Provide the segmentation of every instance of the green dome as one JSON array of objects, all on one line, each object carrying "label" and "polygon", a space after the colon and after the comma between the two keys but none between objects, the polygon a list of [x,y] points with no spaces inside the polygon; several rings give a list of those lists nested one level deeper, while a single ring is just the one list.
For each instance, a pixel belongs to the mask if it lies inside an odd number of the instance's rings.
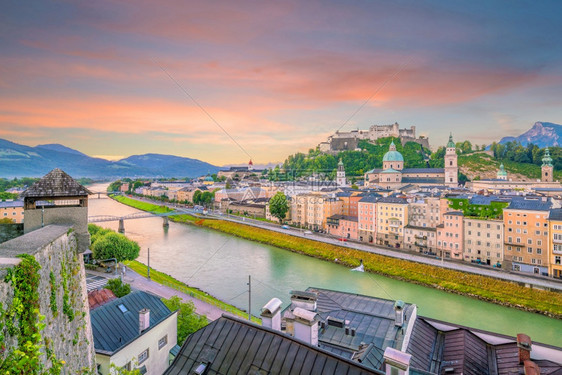
[{"label": "green dome", "polygon": [[450,133],[449,140],[447,144],[447,148],[454,148],[456,147],[452,137],[452,133]]},{"label": "green dome", "polygon": [[208,177],[205,177],[204,181],[214,181],[212,177],[210,176],[206,176]]},{"label": "green dome", "polygon": [[383,157],[383,162],[403,162],[404,160],[402,155],[400,152],[396,151],[396,147],[393,141],[390,145],[389,150]]},{"label": "green dome", "polygon": [[503,163],[501,163],[499,170],[497,173],[497,176],[507,176],[507,172],[505,171]]}]

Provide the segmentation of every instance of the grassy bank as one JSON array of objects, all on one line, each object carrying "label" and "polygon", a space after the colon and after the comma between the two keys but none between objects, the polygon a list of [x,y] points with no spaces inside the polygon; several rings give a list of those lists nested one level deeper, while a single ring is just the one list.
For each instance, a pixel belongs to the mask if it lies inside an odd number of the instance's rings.
[{"label": "grassy bank", "polygon": [[242,238],[271,245],[324,260],[333,261],[337,258],[339,263],[352,267],[358,266],[362,258],[366,271],[394,278],[473,297],[500,304],[540,313],[562,319],[562,293],[552,292],[524,287],[517,284],[489,277],[481,276],[374,254],[348,248],[296,237],[229,221],[200,219],[189,215],[179,215],[173,217],[175,221],[193,224],[213,229]]},{"label": "grassy bank", "polygon": [[165,213],[173,211],[173,210],[163,205],[158,205],[150,203],[137,200],[120,195],[111,195],[111,199],[112,198],[119,202],[127,205],[144,211],[148,211],[156,214]]},{"label": "grassy bank", "polygon": [[[234,306],[223,302],[197,288],[191,287],[167,274],[163,273],[152,268],[150,268],[150,277],[152,281],[167,286],[217,307],[225,311],[242,317],[247,318],[248,314]],[[144,264],[137,261],[126,261],[124,264],[137,273],[144,277],[147,277],[147,266]],[[260,324],[260,319],[253,316],[252,320]]]}]

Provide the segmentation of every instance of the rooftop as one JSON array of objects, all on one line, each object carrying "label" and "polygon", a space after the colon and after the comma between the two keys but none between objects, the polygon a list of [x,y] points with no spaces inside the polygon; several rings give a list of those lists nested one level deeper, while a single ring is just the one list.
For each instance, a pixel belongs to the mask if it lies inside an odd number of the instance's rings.
[{"label": "rooftop", "polygon": [[21,194],[21,198],[32,198],[55,197],[67,197],[86,196],[93,193],[77,182],[70,176],[60,169],[56,168],[51,171]]},{"label": "rooftop", "polygon": [[249,374],[286,374],[290,375],[307,374],[351,374],[364,375],[381,373],[322,349],[311,345],[280,332],[229,316],[223,316],[189,336],[174,361],[164,374],[169,375],[192,374],[197,367],[204,363],[207,367],[205,374],[228,374],[232,373]]},{"label": "rooftop", "polygon": [[142,335],[139,331],[139,311],[145,308],[150,309],[150,322],[149,329],[155,326],[173,314],[166,306],[159,297],[153,295],[142,291],[135,291],[123,297],[109,302],[91,311],[91,322],[94,341],[95,351],[105,354],[112,354]]}]

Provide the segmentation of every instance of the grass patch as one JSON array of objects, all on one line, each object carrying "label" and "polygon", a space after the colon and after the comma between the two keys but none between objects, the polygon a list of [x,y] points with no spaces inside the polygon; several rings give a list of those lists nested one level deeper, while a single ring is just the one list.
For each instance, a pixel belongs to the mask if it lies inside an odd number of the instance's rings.
[{"label": "grass patch", "polygon": [[137,200],[120,195],[111,195],[110,197],[114,199],[119,202],[138,209],[145,211],[151,212],[157,214],[165,213],[173,211],[173,210],[163,205],[158,205],[150,203]]},{"label": "grass patch", "polygon": [[[225,311],[247,319],[248,313],[234,306],[221,301],[205,292],[193,287],[191,287],[169,275],[156,270],[150,267],[150,276],[151,280],[158,283],[169,287],[217,307]],[[144,277],[147,277],[147,266],[144,264],[135,260],[136,261],[128,261],[124,262],[125,265],[137,273]],[[252,315],[252,321],[261,324],[261,319],[260,319]]]}]

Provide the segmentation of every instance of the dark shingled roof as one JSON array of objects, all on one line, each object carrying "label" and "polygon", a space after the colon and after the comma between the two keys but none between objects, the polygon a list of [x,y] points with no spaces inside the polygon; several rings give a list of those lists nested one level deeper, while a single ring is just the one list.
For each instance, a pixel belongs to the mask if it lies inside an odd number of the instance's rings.
[{"label": "dark shingled roof", "polygon": [[402,173],[444,173],[444,168],[404,168],[402,171]]},{"label": "dark shingled roof", "polygon": [[55,197],[86,196],[93,193],[78,183],[70,176],[60,169],[56,168],[50,172],[22,193],[20,197],[29,198]]},{"label": "dark shingled roof", "polygon": [[[113,353],[115,352],[140,336],[139,331],[139,311],[145,308],[150,309],[150,324],[149,329],[155,326],[173,314],[159,298],[151,294],[141,291],[135,291],[125,296],[109,302],[91,311],[91,323],[95,350],[107,353]],[[123,313],[118,305],[123,305],[127,311]]]},{"label": "dark shingled roof", "polygon": [[[442,374],[445,368],[453,368],[455,374],[479,375],[483,374],[496,375],[521,374],[524,366],[519,363],[516,339],[487,332],[501,339],[504,343],[495,344],[485,341],[469,328],[446,323],[450,328],[445,329],[437,328],[432,324],[438,323],[423,317],[419,316],[415,322],[407,352],[412,355],[411,362],[411,370],[416,369],[432,374]],[[533,360],[541,367],[541,374],[549,374],[562,373],[562,365],[548,360]]]},{"label": "dark shingled roof", "polygon": [[444,178],[438,177],[433,177],[435,178],[429,177],[403,177],[401,182],[403,183],[422,184],[431,183],[440,184],[444,184]]},{"label": "dark shingled roof", "polygon": [[191,374],[202,363],[207,363],[206,375],[233,374],[285,374],[289,375],[308,374],[346,374],[351,375],[382,374],[382,372],[369,369],[359,364],[299,340],[280,332],[229,316],[224,315],[188,337],[174,361],[164,374],[168,375]]},{"label": "dark shingled roof", "polygon": [[560,208],[556,208],[558,209],[551,209],[549,215],[549,220],[562,220],[562,209]]}]

